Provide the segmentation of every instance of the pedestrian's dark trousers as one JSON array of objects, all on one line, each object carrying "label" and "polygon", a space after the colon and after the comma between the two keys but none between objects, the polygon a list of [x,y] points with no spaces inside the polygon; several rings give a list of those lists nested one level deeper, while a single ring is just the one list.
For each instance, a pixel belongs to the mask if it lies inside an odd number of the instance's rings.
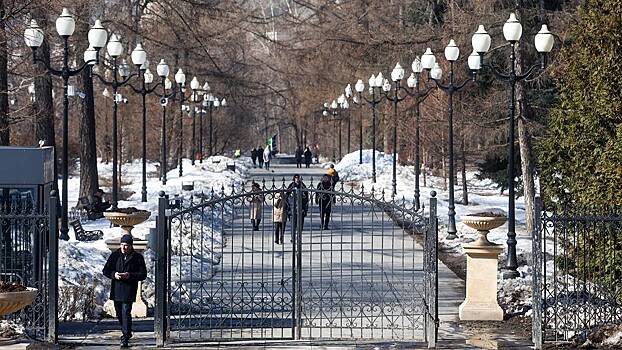
[{"label": "pedestrian's dark trousers", "polygon": [[131,338],[132,334],[132,316],[131,318],[132,303],[124,302],[114,301],[114,305],[117,317],[118,320],[121,326],[123,336],[127,339]]},{"label": "pedestrian's dark trousers", "polygon": [[302,161],[301,160],[297,160],[297,168],[301,168],[302,166]]},{"label": "pedestrian's dark trousers", "polygon": [[323,227],[327,228],[330,220],[330,217],[332,209],[332,205],[327,205],[329,206],[321,206],[320,210],[321,218],[321,223],[323,226]]},{"label": "pedestrian's dark trousers", "polygon": [[251,220],[253,227],[254,230],[258,230],[260,225],[261,220],[259,219],[251,219]]},{"label": "pedestrian's dark trousers", "polygon": [[286,225],[286,223],[284,222],[276,222],[275,225],[275,241],[278,242],[283,242],[284,233]]}]

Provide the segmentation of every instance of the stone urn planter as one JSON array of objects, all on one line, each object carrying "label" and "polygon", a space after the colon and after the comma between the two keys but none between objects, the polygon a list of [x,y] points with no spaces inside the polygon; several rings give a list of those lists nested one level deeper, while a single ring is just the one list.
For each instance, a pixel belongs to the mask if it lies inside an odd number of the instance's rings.
[{"label": "stone urn planter", "polygon": [[135,208],[126,208],[122,209],[120,208],[114,211],[104,212],[104,216],[112,223],[120,226],[127,234],[131,234],[133,227],[145,221],[150,217],[151,213],[145,210],[139,210]]},{"label": "stone urn planter", "polygon": [[492,243],[486,238],[489,231],[503,225],[508,220],[503,214],[491,212],[474,213],[460,217],[462,222],[469,227],[477,230],[480,238],[471,244],[473,246],[492,246],[496,245]]},{"label": "stone urn planter", "polygon": [[0,292],[0,316],[3,316],[19,311],[33,303],[38,294],[38,289],[29,287],[22,291],[4,292]]}]

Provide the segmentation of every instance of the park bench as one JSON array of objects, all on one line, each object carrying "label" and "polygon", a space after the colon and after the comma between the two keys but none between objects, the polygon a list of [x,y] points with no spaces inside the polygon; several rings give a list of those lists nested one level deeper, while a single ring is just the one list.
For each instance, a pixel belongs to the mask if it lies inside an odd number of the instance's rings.
[{"label": "park bench", "polygon": [[92,241],[101,239],[103,236],[103,232],[100,230],[86,231],[82,226],[80,220],[74,220],[70,222],[75,234],[76,240],[81,241]]}]

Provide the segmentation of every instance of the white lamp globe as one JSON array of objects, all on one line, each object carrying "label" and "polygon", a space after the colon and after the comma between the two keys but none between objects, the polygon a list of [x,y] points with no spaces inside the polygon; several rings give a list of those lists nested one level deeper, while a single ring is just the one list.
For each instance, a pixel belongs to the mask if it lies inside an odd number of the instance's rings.
[{"label": "white lamp globe", "polygon": [[360,78],[355,85],[355,89],[358,93],[362,93],[363,92],[365,87],[363,82]]},{"label": "white lamp globe", "polygon": [[370,88],[376,87],[375,86],[375,76],[372,74],[368,81],[368,84]]},{"label": "white lamp globe", "polygon": [[91,28],[88,33],[88,40],[90,45],[97,50],[98,50],[104,47],[107,41],[108,34],[106,30],[102,25],[99,19],[97,19],[94,24]]},{"label": "white lamp globe", "polygon": [[139,67],[141,71],[145,71],[149,68],[149,64],[150,64],[149,60],[145,60],[145,62]]},{"label": "white lamp globe", "polygon": [[107,50],[110,57],[115,58],[119,57],[122,53],[123,51],[123,47],[120,41],[118,36],[116,34],[112,34],[107,44]]},{"label": "white lamp globe", "polygon": [[328,107],[329,109],[329,103],[325,102],[323,105],[323,107],[327,109]]},{"label": "white lamp globe", "polygon": [[503,27],[503,33],[504,37],[508,42],[513,43],[519,41],[522,35],[522,26],[516,17],[515,13],[511,13],[508,19],[505,23]]},{"label": "white lamp globe", "polygon": [[346,88],[345,89],[345,94],[347,98],[348,96],[348,98],[352,96],[352,89],[351,84],[347,84]]},{"label": "white lamp globe", "polygon": [[209,82],[205,82],[202,88],[202,90],[206,91],[210,91],[210,87],[208,83]]},{"label": "white lamp globe", "polygon": [[194,76],[191,81],[190,84],[190,86],[192,90],[196,90],[199,89],[200,85],[200,84],[196,76]]},{"label": "white lamp globe", "polygon": [[64,37],[68,37],[72,35],[75,29],[75,21],[73,17],[69,12],[67,8],[63,8],[61,15],[57,18],[56,23],[56,29],[59,36]]},{"label": "white lamp globe", "polygon": [[440,80],[442,77],[442,70],[439,64],[437,63],[436,62],[434,66],[431,70],[430,73],[430,77],[435,80]]},{"label": "white lamp globe", "polygon": [[166,63],[164,59],[161,59],[156,68],[156,73],[157,71],[158,76],[163,77],[167,77],[169,73],[169,67]]},{"label": "white lamp globe", "polygon": [[422,56],[421,58],[421,62],[423,69],[427,69],[429,70],[433,68],[434,68],[434,64],[436,63],[436,60],[434,55],[430,48],[427,48],[425,52]]},{"label": "white lamp globe", "polygon": [[408,79],[407,80],[407,86],[410,88],[414,88],[416,85],[417,80],[415,76],[415,73],[411,73]]},{"label": "white lamp globe", "polygon": [[400,64],[399,61],[394,68],[391,73],[391,80],[395,82],[402,80],[404,77],[404,70]]},{"label": "white lamp globe", "polygon": [[325,109],[322,113],[324,117],[325,115],[325,117],[328,116],[328,113]]},{"label": "white lamp globe", "polygon": [[553,35],[549,30],[547,25],[543,24],[540,31],[536,35],[534,40],[535,42],[535,46],[538,52],[543,53],[548,53],[552,50],[554,43],[554,39]]},{"label": "white lamp globe", "polygon": [[94,65],[95,64],[97,59],[97,55],[98,51],[92,47],[90,45],[89,48],[86,49],[84,53],[84,62],[90,65]]},{"label": "white lamp globe", "polygon": [[220,106],[220,102],[217,98],[213,101],[214,107],[218,107]]},{"label": "white lamp globe", "polygon": [[336,109],[338,106],[338,104],[336,100],[333,100],[330,106],[331,109]]},{"label": "white lamp globe", "polygon": [[446,59],[451,62],[455,62],[459,57],[459,49],[453,39],[452,38],[444,51]]},{"label": "white lamp globe", "polygon": [[468,65],[471,71],[478,71],[481,67],[481,57],[479,53],[474,50],[469,56],[468,59]]},{"label": "white lamp globe", "polygon": [[119,65],[118,70],[120,75],[125,78],[126,76],[127,78],[130,74],[130,70],[129,65],[128,65],[126,60],[124,59],[122,63]]},{"label": "white lamp globe", "polygon": [[473,34],[472,39],[472,46],[475,52],[480,53],[486,53],[490,49],[491,43],[491,38],[489,34],[485,29],[483,25],[479,25],[478,30]]},{"label": "white lamp globe", "polygon": [[384,82],[384,78],[381,72],[376,75],[375,82],[375,87],[382,87]]},{"label": "white lamp globe", "polygon": [[184,73],[182,69],[180,67],[175,75],[175,79],[176,83],[181,85],[185,84],[186,78]]},{"label": "white lamp globe", "polygon": [[346,98],[344,102],[343,102],[341,107],[344,109],[348,109],[349,107],[349,103],[347,99]]},{"label": "white lamp globe", "polygon": [[154,76],[153,75],[148,68],[144,71],[143,75],[144,77],[144,82],[147,84],[151,84],[153,81]]},{"label": "white lamp globe", "polygon": [[142,44],[138,43],[133,51],[132,51],[131,55],[131,59],[134,65],[139,66],[140,66],[146,61],[147,57],[147,55],[142,46]]},{"label": "white lamp globe", "polygon": [[44,35],[43,31],[34,19],[32,19],[29,27],[25,29],[24,34],[24,38],[25,42],[28,47],[35,48],[40,47],[44,39]]},{"label": "white lamp globe", "polygon": [[420,73],[423,71],[423,67],[421,61],[421,59],[417,56],[413,62],[412,63],[411,67],[414,73]]},{"label": "white lamp globe", "polygon": [[386,92],[390,91],[391,89],[391,85],[388,79],[385,79],[383,84],[382,87],[383,91]]},{"label": "white lamp globe", "polygon": [[221,101],[221,103],[220,103],[222,107],[228,106],[227,105],[227,103],[225,98],[224,97]]},{"label": "white lamp globe", "polygon": [[164,82],[164,86],[166,90],[170,90],[172,87],[172,81],[167,77],[166,77]]},{"label": "white lamp globe", "polygon": [[337,103],[341,105],[345,101],[345,97],[342,93],[338,98],[337,101]]}]

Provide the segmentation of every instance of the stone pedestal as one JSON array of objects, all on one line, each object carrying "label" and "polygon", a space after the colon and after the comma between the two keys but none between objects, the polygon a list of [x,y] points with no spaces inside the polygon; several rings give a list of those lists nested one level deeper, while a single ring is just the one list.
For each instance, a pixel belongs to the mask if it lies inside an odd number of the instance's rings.
[{"label": "stone pedestal", "polygon": [[465,245],[464,249],[467,255],[467,271],[466,298],[459,308],[459,314],[460,320],[488,320],[499,321],[503,320],[504,313],[497,301],[497,278],[498,256],[503,250],[503,246],[499,245]]},{"label": "stone pedestal", "polygon": [[[142,286],[142,281],[138,281],[138,286],[137,293],[135,301],[132,305],[132,310],[131,315],[136,318],[147,317],[147,306],[143,300],[141,296]],[[142,254],[147,247],[147,242],[148,241],[134,238],[133,243],[133,247],[135,251]],[[103,307],[104,311],[107,314],[113,317],[116,317],[116,312],[114,306],[114,302],[111,300],[107,300]],[[120,238],[116,238],[114,239],[106,240],[106,244],[109,249],[114,252],[119,249],[120,243]]]}]

